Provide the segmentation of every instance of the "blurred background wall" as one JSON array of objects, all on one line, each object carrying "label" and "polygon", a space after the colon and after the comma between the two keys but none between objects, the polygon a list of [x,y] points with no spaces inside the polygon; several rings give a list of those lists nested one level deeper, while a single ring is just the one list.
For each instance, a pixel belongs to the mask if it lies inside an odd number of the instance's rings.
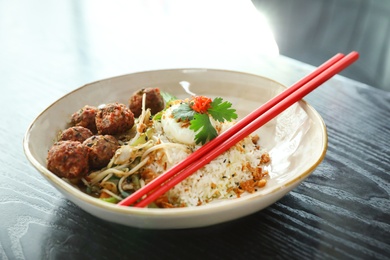
[{"label": "blurred background wall", "polygon": [[390,0],[271,0],[251,0],[257,9],[265,16],[269,23],[279,47],[280,54],[317,66],[337,52],[347,53],[353,50],[359,51],[361,57],[355,65],[341,73],[345,76],[385,90],[390,91]]}]

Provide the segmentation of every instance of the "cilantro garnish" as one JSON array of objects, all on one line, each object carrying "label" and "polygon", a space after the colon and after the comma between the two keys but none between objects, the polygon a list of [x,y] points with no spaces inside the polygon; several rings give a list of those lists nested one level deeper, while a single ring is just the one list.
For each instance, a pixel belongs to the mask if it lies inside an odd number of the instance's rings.
[{"label": "cilantro garnish", "polygon": [[189,103],[181,103],[178,108],[173,111],[174,118],[177,120],[189,120],[189,121],[193,120],[194,117],[196,113],[189,105]]},{"label": "cilantro garnish", "polygon": [[211,123],[210,120],[209,116],[206,114],[202,114],[199,113],[195,114],[194,119],[190,121],[190,127],[188,127],[196,133],[195,138],[195,140],[197,144],[201,143],[202,145],[206,143],[208,141],[206,140],[211,140],[215,138],[218,135],[216,130]]},{"label": "cilantro garnish", "polygon": [[160,93],[165,103],[166,104],[168,105],[171,101],[176,100],[177,100],[177,97],[174,96],[169,93],[161,91]]},{"label": "cilantro garnish", "polygon": [[208,113],[216,120],[220,122],[224,122],[225,120],[230,121],[233,119],[237,119],[237,114],[235,113],[236,109],[231,108],[232,104],[231,103],[226,101],[222,103],[223,99],[219,97],[220,98],[215,98],[211,104],[211,107],[212,108],[208,109]]},{"label": "cilantro garnish", "polygon": [[197,96],[192,98],[189,102],[184,102],[179,105],[179,107],[172,111],[174,118],[177,120],[185,121],[186,120],[190,122],[190,127],[188,128],[195,132],[195,140],[196,144],[204,144],[209,141],[215,138],[218,134],[216,130],[213,126],[210,120],[210,116],[215,120],[219,122],[230,121],[237,118],[236,110],[230,107],[233,105],[219,97],[215,98],[213,101],[209,98],[201,96]]}]

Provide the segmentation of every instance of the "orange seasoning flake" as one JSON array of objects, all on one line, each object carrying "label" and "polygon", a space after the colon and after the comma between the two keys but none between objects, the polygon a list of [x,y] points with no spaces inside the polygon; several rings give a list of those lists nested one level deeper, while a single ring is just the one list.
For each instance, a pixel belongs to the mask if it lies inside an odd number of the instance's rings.
[{"label": "orange seasoning flake", "polygon": [[210,107],[211,109],[211,104],[212,100],[210,98],[203,96],[197,96],[193,97],[190,103],[190,107],[195,111],[202,114],[207,113],[207,111]]},{"label": "orange seasoning flake", "polygon": [[249,179],[251,180],[244,181],[240,183],[241,188],[245,191],[250,192],[248,193],[253,193],[255,190],[254,185],[255,187],[255,183],[253,179]]}]

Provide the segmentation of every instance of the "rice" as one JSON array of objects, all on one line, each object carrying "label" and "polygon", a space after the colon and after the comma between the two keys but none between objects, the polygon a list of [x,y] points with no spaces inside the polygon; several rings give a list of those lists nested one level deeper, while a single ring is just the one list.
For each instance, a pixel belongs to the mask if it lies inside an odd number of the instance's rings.
[{"label": "rice", "polygon": [[[166,194],[169,203],[176,207],[184,206],[189,207],[201,205],[216,200],[237,198],[245,191],[244,187],[241,187],[243,183],[253,180],[253,186],[256,186],[256,181],[265,177],[267,173],[264,167],[266,164],[262,158],[268,155],[266,151],[260,148],[257,142],[253,141],[252,136],[249,136],[244,139],[199,170],[188,177],[169,191]],[[200,148],[200,146],[192,146],[188,145],[186,149],[179,149],[175,147],[171,147],[164,149],[166,160],[156,161],[147,166],[155,172],[160,174],[174,165],[185,159],[189,155],[191,150],[195,150]],[[158,138],[164,143],[172,142],[164,135],[162,128],[155,123]],[[231,126],[231,123],[225,123],[222,130]],[[261,176],[254,177],[255,174],[261,172]]]}]

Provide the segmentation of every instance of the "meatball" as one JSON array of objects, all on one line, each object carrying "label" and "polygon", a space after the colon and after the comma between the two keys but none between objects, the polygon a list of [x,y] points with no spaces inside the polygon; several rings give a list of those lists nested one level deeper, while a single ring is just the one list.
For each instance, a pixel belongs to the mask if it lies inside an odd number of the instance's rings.
[{"label": "meatball", "polygon": [[60,177],[64,177],[69,179],[73,179],[77,178],[82,177],[89,171],[89,149],[81,143],[77,141],[59,141],[54,144],[50,149],[48,153],[47,160],[47,168],[55,174]]},{"label": "meatball", "polygon": [[83,142],[84,141],[88,138],[92,136],[93,134],[89,129],[81,126],[73,126],[75,127],[71,127],[63,131],[60,136],[59,141],[64,141],[66,140]]},{"label": "meatball", "polygon": [[116,103],[110,103],[112,104],[107,104],[99,108],[95,118],[95,121],[98,132],[98,134],[103,134],[114,135],[121,134],[132,128],[134,124],[134,116],[130,109],[127,108],[124,104]]},{"label": "meatball", "polygon": [[142,89],[133,93],[129,100],[129,107],[130,109],[133,113],[135,117],[139,117],[141,115],[142,111],[142,101],[143,95],[145,92],[146,96],[145,103],[145,108],[150,108],[152,114],[155,114],[159,112],[164,109],[164,101],[159,89],[157,88],[145,88],[147,89]]},{"label": "meatball", "polygon": [[119,144],[115,137],[108,135],[95,135],[83,141],[83,145],[87,146],[90,150],[89,155],[89,164],[92,169],[99,169],[105,167],[109,163],[110,159],[114,156],[115,152],[119,147]]},{"label": "meatball", "polygon": [[71,122],[74,126],[81,126],[89,129],[92,133],[96,133],[97,131],[95,120],[95,117],[97,113],[98,109],[96,107],[87,105],[82,108],[73,114],[72,113]]}]

